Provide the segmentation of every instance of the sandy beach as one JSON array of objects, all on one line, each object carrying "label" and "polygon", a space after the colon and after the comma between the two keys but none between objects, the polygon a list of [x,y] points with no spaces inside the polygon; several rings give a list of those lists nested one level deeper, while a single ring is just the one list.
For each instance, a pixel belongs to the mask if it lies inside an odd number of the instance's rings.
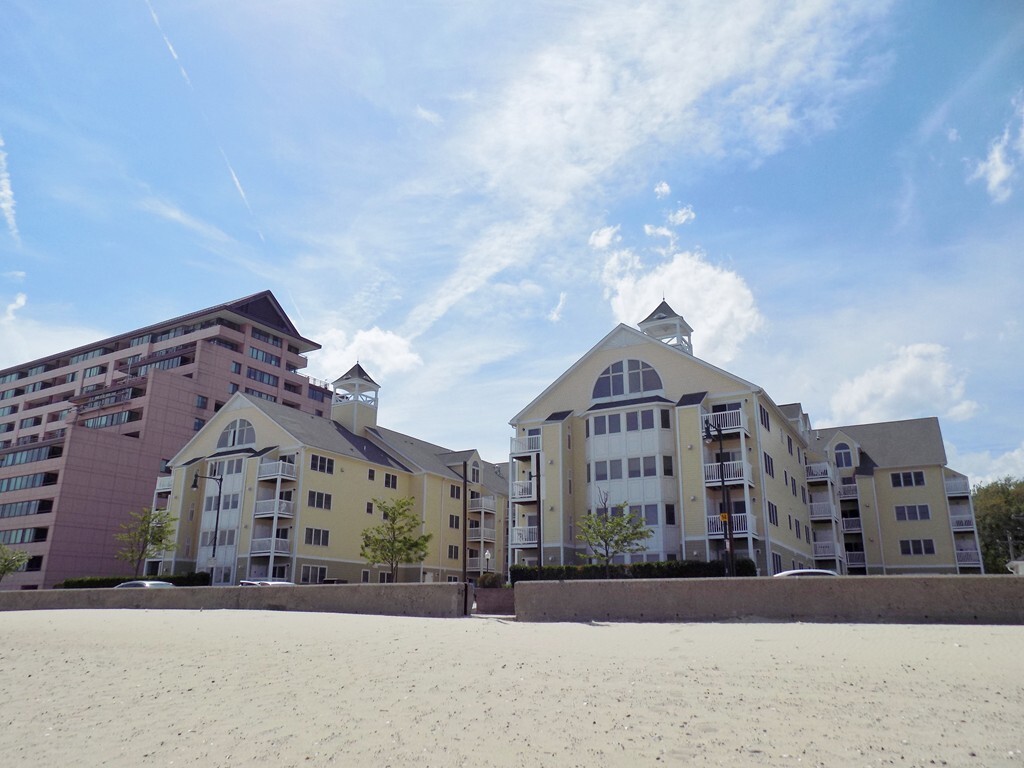
[{"label": "sandy beach", "polygon": [[23,766],[502,766],[770,765],[775,766],[1024,766],[1024,627],[797,624],[530,624],[487,618],[444,620],[282,612],[97,610],[0,613],[0,765]]}]

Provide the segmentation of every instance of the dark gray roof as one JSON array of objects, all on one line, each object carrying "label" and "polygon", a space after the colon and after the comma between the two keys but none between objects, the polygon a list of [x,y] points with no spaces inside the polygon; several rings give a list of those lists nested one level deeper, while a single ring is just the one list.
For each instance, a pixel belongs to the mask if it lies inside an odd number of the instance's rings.
[{"label": "dark gray roof", "polygon": [[549,415],[545,421],[550,422],[559,422],[564,420],[570,416],[574,412],[571,410],[566,410],[564,411],[558,411],[553,413]]},{"label": "dark gray roof", "polygon": [[802,403],[789,403],[791,404],[779,405],[778,408],[788,420],[798,420],[803,412]]},{"label": "dark gray roof", "polygon": [[587,410],[589,412],[652,403],[657,403],[672,404],[670,400],[661,396],[655,395],[645,397],[602,403],[592,406]]},{"label": "dark gray roof", "polygon": [[863,468],[912,466],[945,465],[946,457],[939,422],[935,416],[925,418],[836,427],[817,430],[817,436],[824,442],[830,442],[837,433],[841,432],[855,441],[867,456],[861,462]]},{"label": "dark gray roof", "polygon": [[362,380],[375,386],[379,386],[369,375],[361,365],[357,362],[350,370],[333,382],[336,385],[353,380]]},{"label": "dark gray roof", "polygon": [[698,405],[702,403],[707,396],[708,392],[704,391],[705,392],[699,392],[687,394],[680,398],[676,405],[680,407]]}]

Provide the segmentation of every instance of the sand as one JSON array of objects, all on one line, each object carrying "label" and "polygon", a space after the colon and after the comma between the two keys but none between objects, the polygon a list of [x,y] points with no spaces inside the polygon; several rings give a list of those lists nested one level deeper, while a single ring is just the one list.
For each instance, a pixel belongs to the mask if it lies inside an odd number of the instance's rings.
[{"label": "sand", "polygon": [[879,766],[1024,766],[1024,627],[776,624],[530,624],[487,618],[447,620],[279,612],[81,611],[0,613],[0,766],[474,766]]}]

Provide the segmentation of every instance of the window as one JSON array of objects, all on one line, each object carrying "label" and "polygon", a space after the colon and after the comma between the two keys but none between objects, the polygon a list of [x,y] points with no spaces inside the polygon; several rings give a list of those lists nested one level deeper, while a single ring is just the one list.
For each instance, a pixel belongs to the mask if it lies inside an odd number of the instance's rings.
[{"label": "window", "polygon": [[900,541],[900,548],[901,554],[906,556],[915,555],[935,555],[934,541],[931,539],[905,539]]},{"label": "window", "polygon": [[930,511],[927,504],[921,504],[919,505],[897,505],[895,508],[895,517],[897,521],[905,521],[930,520]]},{"label": "window", "polygon": [[370,571],[365,569],[361,570],[361,583],[370,583]]},{"label": "window", "polygon": [[[217,533],[217,542],[218,546],[233,546],[235,543],[235,529],[220,529]],[[212,546],[214,538],[214,531],[202,531],[200,538],[200,546],[207,547]]]},{"label": "window", "polygon": [[329,530],[325,529],[307,527],[305,530],[305,544],[315,546],[329,546]]},{"label": "window", "polygon": [[674,504],[669,503],[665,505],[665,525],[676,525],[676,512]]},{"label": "window", "polygon": [[608,422],[608,434],[621,433],[621,414],[609,414],[607,418]]},{"label": "window", "polygon": [[107,365],[98,365],[87,368],[83,371],[83,378],[89,378],[95,376],[100,375],[105,373],[107,369]]},{"label": "window", "polygon": [[447,551],[447,555],[449,559],[456,560],[459,558],[459,547],[456,545],[448,545]]},{"label": "window", "polygon": [[852,452],[848,444],[842,442],[836,444],[834,451],[835,455],[835,463],[838,468],[852,467]]},{"label": "window", "polygon": [[793,456],[793,441],[791,436],[787,435],[787,446],[789,454]]},{"label": "window", "polygon": [[774,463],[772,457],[766,452],[763,454],[765,471],[767,475],[773,477],[775,476],[774,469]]},{"label": "window", "polygon": [[761,425],[764,427],[766,431],[770,431],[770,419],[769,414],[767,410],[764,406],[759,404],[759,416]]},{"label": "window", "polygon": [[374,506],[372,501],[368,501],[370,502],[366,502],[366,513],[372,515],[374,511]]},{"label": "window", "polygon": [[767,505],[768,507],[768,515],[769,521],[772,525],[777,526],[779,525],[778,520],[778,510],[777,505],[769,501]]},{"label": "window", "polygon": [[195,407],[202,409],[206,409],[208,406],[208,397],[201,395],[197,395],[195,399]]},{"label": "window", "polygon": [[272,345],[279,348],[282,346],[282,340],[278,337],[265,332],[258,328],[254,327],[251,330],[251,336],[255,339]]},{"label": "window", "polygon": [[622,479],[622,459],[615,459],[608,462],[608,479],[615,480]]},{"label": "window", "polygon": [[478,462],[474,461],[471,467],[470,475],[470,481],[474,483],[480,483],[480,468]]},{"label": "window", "polygon": [[231,373],[236,374],[240,374],[242,369],[241,363],[236,361],[231,362]]},{"label": "window", "polygon": [[248,379],[270,386],[277,387],[279,383],[279,377],[274,375],[248,366],[246,375]]},{"label": "window", "polygon": [[797,486],[795,477],[790,478],[791,490],[793,496],[796,497],[797,495]]},{"label": "window", "polygon": [[646,456],[642,458],[643,466],[643,473],[644,477],[653,477],[657,475],[656,456]]},{"label": "window", "polygon": [[638,394],[661,390],[662,386],[661,380],[654,368],[645,362],[633,359],[614,363],[603,371],[598,377],[591,396],[595,399],[601,398],[616,397],[626,394]]},{"label": "window", "polygon": [[327,570],[326,566],[302,565],[300,575],[300,583],[311,584],[320,584],[324,582],[327,574]]},{"label": "window", "polygon": [[644,522],[649,526],[657,526],[659,522],[658,509],[658,504],[645,504],[643,510]]},{"label": "window", "polygon": [[386,488],[397,489],[397,475],[389,473],[385,473],[384,484]]},{"label": "window", "polygon": [[909,471],[907,472],[899,472],[891,473],[891,477],[892,487],[904,487],[925,486],[924,471]]},{"label": "window", "polygon": [[608,461],[597,461],[594,465],[594,480],[598,482],[608,480]]},{"label": "window", "polygon": [[460,529],[461,517],[455,514],[449,514],[449,527],[452,529]]},{"label": "window", "polygon": [[633,411],[626,413],[626,427],[627,431],[639,431],[639,412]]},{"label": "window", "polygon": [[251,445],[256,442],[255,431],[251,423],[244,419],[238,419],[230,423],[221,434],[218,440],[217,447],[222,448]]},{"label": "window", "polygon": [[801,523],[798,519],[795,522],[795,533],[798,540],[802,538],[802,534]]},{"label": "window", "polygon": [[670,411],[667,409],[660,409],[661,421],[661,429],[670,429]]},{"label": "window", "polygon": [[654,428],[654,411],[649,409],[640,412],[641,424],[641,429],[645,430]]},{"label": "window", "polygon": [[253,347],[249,347],[249,357],[276,367],[280,367],[280,357],[277,356],[263,350]]},{"label": "window", "polygon": [[780,554],[776,553],[772,553],[772,569],[773,573],[780,573],[782,570],[782,559]]},{"label": "window", "polygon": [[331,509],[332,496],[330,493],[326,493],[310,490],[308,493],[308,506],[315,508],[329,510]]},{"label": "window", "polygon": [[375,469],[371,468],[369,469],[368,470],[368,480],[370,481],[374,481],[375,479]]},{"label": "window", "polygon": [[594,435],[604,435],[607,431],[607,417],[603,415],[594,418]]},{"label": "window", "polygon": [[199,432],[205,424],[205,420],[201,418],[194,418],[193,427],[193,431]]},{"label": "window", "polygon": [[641,458],[628,458],[628,478],[637,478],[641,477]]},{"label": "window", "polygon": [[454,484],[450,485],[450,498],[455,499],[461,499],[461,486]]},{"label": "window", "polygon": [[334,460],[331,458],[314,454],[310,454],[310,469],[313,471],[329,474],[333,474],[334,470]]},{"label": "window", "polygon": [[231,566],[215,566],[210,570],[211,576],[211,582],[214,584],[218,584],[223,585],[232,583],[232,570]]}]

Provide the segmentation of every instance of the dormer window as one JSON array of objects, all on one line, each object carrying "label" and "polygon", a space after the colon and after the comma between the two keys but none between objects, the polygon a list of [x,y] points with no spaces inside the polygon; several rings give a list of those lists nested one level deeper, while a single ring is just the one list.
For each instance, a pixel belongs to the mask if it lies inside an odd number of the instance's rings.
[{"label": "dormer window", "polygon": [[638,395],[662,390],[662,382],[656,370],[646,362],[639,360],[631,359],[614,363],[603,371],[596,380],[592,395],[593,399],[610,398],[626,395]]},{"label": "dormer window", "polygon": [[837,443],[835,447],[835,459],[836,467],[838,468],[853,467],[853,459],[852,452],[849,445],[845,443]]}]

